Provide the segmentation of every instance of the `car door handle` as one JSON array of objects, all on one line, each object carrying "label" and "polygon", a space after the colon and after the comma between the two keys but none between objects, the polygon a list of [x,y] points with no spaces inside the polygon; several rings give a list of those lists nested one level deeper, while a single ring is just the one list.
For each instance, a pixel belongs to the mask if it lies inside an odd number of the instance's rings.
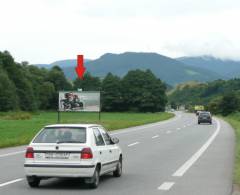
[{"label": "car door handle", "polygon": [[102,151],[99,152],[101,156],[102,152]]},{"label": "car door handle", "polygon": [[109,150],[110,153],[112,153],[112,150]]}]

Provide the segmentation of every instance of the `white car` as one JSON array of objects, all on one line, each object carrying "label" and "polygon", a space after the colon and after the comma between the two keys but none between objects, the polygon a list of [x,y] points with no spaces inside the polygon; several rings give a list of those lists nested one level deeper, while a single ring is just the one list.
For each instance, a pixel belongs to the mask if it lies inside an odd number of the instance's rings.
[{"label": "white car", "polygon": [[94,124],[57,124],[55,125],[50,125],[43,128],[35,137],[29,145],[26,150],[24,167],[28,183],[30,187],[38,187],[40,183],[41,179],[45,179],[54,177],[61,178],[84,178],[84,180],[91,188],[97,188],[99,183],[99,177],[104,174],[112,172],[115,177],[120,177],[122,173],[122,152],[120,148],[117,144],[119,140],[110,136],[102,126]]}]

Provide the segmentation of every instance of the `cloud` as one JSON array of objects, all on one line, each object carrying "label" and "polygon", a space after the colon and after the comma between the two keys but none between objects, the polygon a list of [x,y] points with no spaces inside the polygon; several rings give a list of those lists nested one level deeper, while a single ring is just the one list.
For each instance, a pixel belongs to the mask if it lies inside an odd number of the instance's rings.
[{"label": "cloud", "polygon": [[90,58],[96,58],[106,52],[142,51],[151,52],[156,52],[174,57],[185,55],[193,55],[210,54],[218,57],[240,59],[240,40],[239,36],[240,32],[237,22],[240,18],[240,1],[234,0],[180,0],[120,0],[50,0],[24,0],[20,1],[16,0],[0,1],[1,4],[0,9],[1,24],[0,39],[0,50],[8,50],[15,56],[18,61],[28,60],[31,63],[49,63],[56,60],[68,58],[75,58],[77,54],[81,53]]}]

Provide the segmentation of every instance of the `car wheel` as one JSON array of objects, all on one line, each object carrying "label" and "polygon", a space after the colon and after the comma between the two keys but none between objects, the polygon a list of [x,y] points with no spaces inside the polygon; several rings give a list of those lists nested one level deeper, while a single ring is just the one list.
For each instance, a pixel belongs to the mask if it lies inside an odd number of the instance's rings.
[{"label": "car wheel", "polygon": [[116,169],[113,173],[114,176],[116,177],[120,177],[122,174],[122,159],[120,156],[119,162],[117,164]]},{"label": "car wheel", "polygon": [[89,184],[90,188],[94,189],[98,187],[100,178],[100,171],[99,167],[96,167],[96,169],[92,178],[92,182]]},{"label": "car wheel", "polygon": [[40,182],[40,178],[31,176],[27,176],[27,180],[28,184],[31,188],[35,188],[39,187]]},{"label": "car wheel", "polygon": [[200,122],[197,123],[200,124]]}]

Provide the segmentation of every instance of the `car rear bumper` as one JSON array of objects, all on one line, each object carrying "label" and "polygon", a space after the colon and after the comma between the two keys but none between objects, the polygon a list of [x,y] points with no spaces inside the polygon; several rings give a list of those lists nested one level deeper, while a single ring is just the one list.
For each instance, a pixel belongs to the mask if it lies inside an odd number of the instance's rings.
[{"label": "car rear bumper", "polygon": [[197,121],[200,123],[211,123],[213,121],[210,119],[202,119]]},{"label": "car rear bumper", "polygon": [[72,178],[81,177],[92,177],[94,173],[95,167],[95,165],[78,165],[66,164],[62,165],[58,164],[57,165],[53,164],[29,164],[25,163],[24,166],[25,172],[27,176],[31,176],[48,177],[74,177]]}]

